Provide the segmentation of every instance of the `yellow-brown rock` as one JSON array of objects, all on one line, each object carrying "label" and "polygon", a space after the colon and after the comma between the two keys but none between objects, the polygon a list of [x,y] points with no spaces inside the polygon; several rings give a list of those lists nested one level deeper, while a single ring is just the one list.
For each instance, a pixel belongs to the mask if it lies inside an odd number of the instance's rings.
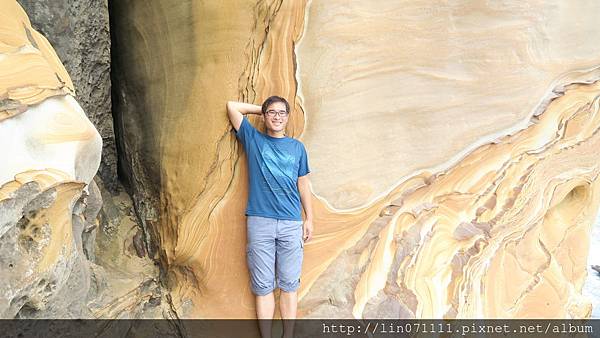
[{"label": "yellow-brown rock", "polygon": [[23,9],[15,1],[1,1],[0,6],[0,46],[0,68],[2,76],[0,80],[0,121],[25,111],[28,106],[39,103],[50,96],[70,94],[74,93],[73,85],[66,71],[45,37],[41,35],[33,29]]},{"label": "yellow-brown rock", "polygon": [[[244,153],[233,135],[223,107],[229,98],[258,103],[271,95],[285,95],[294,106],[287,133],[307,143],[315,208],[315,237],[306,245],[298,316],[308,318],[400,318],[546,317],[579,318],[590,316],[590,303],[581,297],[591,223],[599,206],[599,107],[600,83],[597,14],[596,4],[526,4],[515,2],[488,5],[380,2],[376,7],[370,3],[247,1],[204,2],[162,0],[143,5],[121,0],[116,6],[116,44],[124,50],[118,61],[121,127],[126,141],[123,163],[141,219],[152,234],[158,258],[168,272],[175,307],[182,317],[223,318],[254,317],[254,302],[249,286],[244,249],[246,241],[244,209],[247,195],[247,173]],[[252,116],[251,123],[262,129],[260,117]]]}]

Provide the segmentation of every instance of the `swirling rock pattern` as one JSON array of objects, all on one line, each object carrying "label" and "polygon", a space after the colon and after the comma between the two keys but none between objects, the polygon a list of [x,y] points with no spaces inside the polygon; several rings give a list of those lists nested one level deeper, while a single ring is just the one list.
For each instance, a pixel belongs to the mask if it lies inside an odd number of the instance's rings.
[{"label": "swirling rock pattern", "polygon": [[[591,224],[598,209],[598,117],[599,72],[597,11],[594,4],[539,3],[534,6],[515,1],[477,7],[463,3],[454,7],[425,2],[363,4],[316,1],[225,1],[218,4],[164,0],[141,6],[130,0],[114,4],[116,45],[126,47],[118,62],[120,122],[124,136],[123,168],[135,193],[133,198],[154,241],[156,253],[168,275],[176,310],[184,317],[254,317],[254,310],[244,258],[247,181],[245,160],[226,117],[223,103],[232,98],[257,103],[270,95],[287,96],[294,108],[286,133],[306,141],[312,169],[316,235],[306,246],[299,305],[299,317],[357,318],[586,317],[591,313],[590,303],[581,296]],[[251,116],[251,122],[261,129],[261,117]]]},{"label": "swirling rock pattern", "polygon": [[36,104],[51,96],[73,94],[73,85],[66,71],[47,40],[33,29],[24,11],[13,2],[5,1],[2,5],[0,35],[0,52],[2,56],[2,77],[0,81],[0,121],[14,116],[27,110],[28,106]]}]

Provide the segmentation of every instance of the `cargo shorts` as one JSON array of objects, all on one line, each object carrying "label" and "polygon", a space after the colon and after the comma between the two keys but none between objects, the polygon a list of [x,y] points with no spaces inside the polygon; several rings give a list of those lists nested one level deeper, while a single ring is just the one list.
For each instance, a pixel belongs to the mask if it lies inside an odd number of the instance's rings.
[{"label": "cargo shorts", "polygon": [[303,235],[303,221],[283,220],[258,216],[247,216],[247,245],[246,250],[248,267],[250,274],[252,292],[256,295],[263,296],[273,292],[275,288],[275,280],[280,289],[287,292],[296,291],[299,287],[304,248]]}]

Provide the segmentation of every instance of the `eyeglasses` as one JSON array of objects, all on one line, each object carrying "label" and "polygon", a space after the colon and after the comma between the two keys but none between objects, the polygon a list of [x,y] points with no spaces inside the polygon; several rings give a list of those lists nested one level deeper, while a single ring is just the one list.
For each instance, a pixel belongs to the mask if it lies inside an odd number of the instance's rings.
[{"label": "eyeglasses", "polygon": [[287,111],[283,110],[267,110],[266,113],[266,115],[270,117],[274,117],[276,114],[282,117],[286,117],[290,114]]}]

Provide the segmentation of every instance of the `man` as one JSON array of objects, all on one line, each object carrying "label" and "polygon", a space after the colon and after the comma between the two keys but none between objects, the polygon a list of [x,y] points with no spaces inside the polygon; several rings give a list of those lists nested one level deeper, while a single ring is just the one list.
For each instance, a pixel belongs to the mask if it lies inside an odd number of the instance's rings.
[{"label": "man", "polygon": [[[312,239],[313,225],[308,160],[304,145],[298,140],[284,135],[289,116],[289,104],[283,97],[271,96],[261,106],[245,103],[231,101],[227,102],[228,116],[246,153],[249,171],[249,193],[246,211],[248,244],[246,250],[248,266],[251,278],[251,288],[256,297],[256,310],[262,336],[271,337],[271,321],[274,315],[275,304],[273,293],[276,282],[281,291],[280,300],[280,310],[282,319],[295,319],[297,307],[297,291],[299,287],[304,243]],[[265,135],[258,131],[250,124],[246,114],[262,114],[266,131]],[[291,337],[293,329],[293,321],[284,321],[284,335]],[[301,204],[306,217],[303,223],[301,212]]]}]

